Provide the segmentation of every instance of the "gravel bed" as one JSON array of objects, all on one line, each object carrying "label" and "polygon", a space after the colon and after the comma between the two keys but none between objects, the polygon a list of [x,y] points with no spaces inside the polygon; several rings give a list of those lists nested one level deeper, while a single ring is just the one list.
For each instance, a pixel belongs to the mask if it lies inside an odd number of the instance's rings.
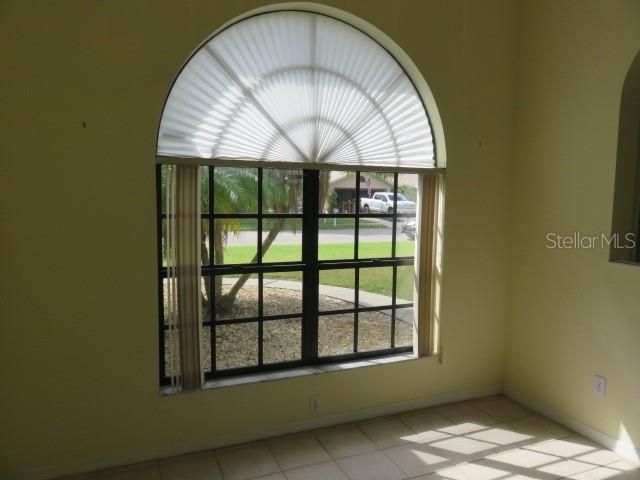
[{"label": "gravel bed", "polygon": [[[223,369],[258,365],[258,324],[253,322],[219,325],[216,330],[216,347],[217,369]],[[263,322],[263,353],[264,363],[274,363],[300,359],[301,341],[301,317],[291,319],[269,320]],[[324,356],[341,354],[353,352],[354,334],[354,315],[350,314],[328,314],[319,316],[319,355]],[[391,309],[373,312],[359,312],[358,325],[358,351],[366,351],[389,348],[391,344]],[[301,313],[302,307],[301,292],[293,289],[273,288],[264,286],[264,314],[268,315]],[[230,312],[222,315],[217,315],[217,319],[234,319],[258,316],[258,287],[245,285],[240,291]],[[407,346],[412,344],[412,325],[408,322],[397,319],[395,326],[395,346]],[[353,308],[354,303],[320,294],[319,305],[321,312]],[[203,343],[205,360],[205,371],[211,371],[210,340],[210,328],[205,326]],[[222,286],[225,293],[231,286]]]}]

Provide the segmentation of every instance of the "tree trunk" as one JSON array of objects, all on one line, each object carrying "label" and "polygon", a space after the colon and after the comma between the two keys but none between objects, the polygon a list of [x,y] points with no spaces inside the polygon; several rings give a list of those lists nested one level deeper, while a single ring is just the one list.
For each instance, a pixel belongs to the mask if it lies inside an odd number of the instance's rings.
[{"label": "tree trunk", "polygon": [[[220,312],[227,312],[231,309],[238,293],[252,274],[248,273],[240,276],[228,293],[220,297],[219,301],[217,302],[216,307]],[[278,218],[269,232],[262,244],[262,251],[263,255],[268,251],[273,242],[284,226],[285,218]],[[252,263],[256,263],[258,259],[257,253],[252,259]]]},{"label": "tree trunk", "polygon": [[[222,312],[228,312],[232,307],[241,288],[245,285],[251,274],[247,273],[241,275],[232,287],[229,292],[224,295],[216,296],[216,310]],[[266,237],[262,243],[262,256],[267,252],[278,235],[284,227],[285,222],[285,218],[277,218]],[[321,190],[320,194],[321,208],[326,198],[329,184],[329,171],[320,171]],[[296,188],[288,188],[288,200],[285,205],[296,205]],[[221,252],[224,245],[224,240],[221,236],[220,241],[220,245],[216,244],[216,251]],[[258,263],[258,253],[252,258],[252,263]],[[221,292],[221,285],[216,284],[216,292]],[[221,260],[216,263],[222,263]]]},{"label": "tree trunk", "polygon": [[[210,309],[212,299],[211,292],[211,285],[207,280],[204,284],[205,290],[203,297],[203,310],[204,308],[203,317],[207,319],[208,315],[207,309]],[[203,265],[209,265],[209,253],[206,242],[208,234],[207,232],[202,232],[201,237],[201,257]]]},{"label": "tree trunk", "polygon": [[[213,243],[213,252],[214,264],[220,265],[224,263],[224,254],[225,234],[222,228],[214,228]],[[222,298],[222,276],[218,275],[213,276],[215,280],[214,289],[214,301],[216,305],[216,310],[217,312],[219,302],[218,298]]]},{"label": "tree trunk", "polygon": [[[328,195],[330,171],[328,170],[321,170],[319,173],[319,209],[321,213],[324,211],[327,195]],[[328,213],[333,213],[331,212],[325,212]]]}]

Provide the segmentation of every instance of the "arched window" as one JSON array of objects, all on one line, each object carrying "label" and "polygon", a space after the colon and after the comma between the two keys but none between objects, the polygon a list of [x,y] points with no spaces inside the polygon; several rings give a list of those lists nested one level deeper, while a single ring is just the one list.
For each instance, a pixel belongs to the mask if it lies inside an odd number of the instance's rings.
[{"label": "arched window", "polygon": [[635,58],[626,76],[622,91],[620,111],[618,144],[612,226],[613,237],[610,249],[610,260],[627,263],[640,263],[640,247],[638,243],[640,239],[640,52]]},{"label": "arched window", "polygon": [[203,381],[222,376],[411,352],[422,355],[432,352],[433,273],[437,255],[436,228],[439,210],[444,147],[435,105],[428,113],[424,103],[433,103],[422,77],[408,75],[405,66],[372,36],[338,18],[345,15],[332,10],[332,15],[309,11],[278,10],[258,12],[230,24],[206,41],[186,62],[170,90],[161,118],[157,147],[158,170],[160,293],[160,380],[187,389],[199,388]]}]

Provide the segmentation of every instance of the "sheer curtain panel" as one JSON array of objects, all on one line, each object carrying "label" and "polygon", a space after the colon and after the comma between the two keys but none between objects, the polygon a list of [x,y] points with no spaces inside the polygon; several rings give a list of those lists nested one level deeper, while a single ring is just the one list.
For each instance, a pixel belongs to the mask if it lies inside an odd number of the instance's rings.
[{"label": "sheer curtain panel", "polygon": [[167,214],[166,245],[167,278],[165,284],[167,300],[167,314],[168,332],[166,342],[168,366],[171,373],[171,383],[173,387],[186,391],[199,389],[203,382],[202,354],[201,350],[202,322],[201,276],[200,269],[201,260],[199,243],[200,235],[200,186],[199,167],[195,165],[178,165],[167,167],[167,181],[166,210]]}]

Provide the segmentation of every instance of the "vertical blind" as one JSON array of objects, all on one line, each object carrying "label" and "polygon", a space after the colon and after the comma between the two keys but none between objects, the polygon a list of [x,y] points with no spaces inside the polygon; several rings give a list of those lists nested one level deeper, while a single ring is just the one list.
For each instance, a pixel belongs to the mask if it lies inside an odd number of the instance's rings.
[{"label": "vertical blind", "polygon": [[278,11],[253,16],[232,25],[214,36],[192,55],[178,76],[167,98],[160,125],[157,154],[161,157],[172,157],[172,163],[179,163],[181,158],[198,158],[201,164],[221,160],[264,162],[294,162],[308,167],[327,165],[428,169],[436,167],[432,130],[424,105],[411,80],[396,60],[373,39],[361,31],[337,19],[316,13],[297,11]]},{"label": "vertical blind", "polygon": [[167,330],[166,347],[172,387],[187,391],[199,389],[203,382],[202,329],[200,254],[200,182],[199,167],[195,165],[178,165],[167,168],[167,228],[165,245],[167,268],[166,288]]}]

